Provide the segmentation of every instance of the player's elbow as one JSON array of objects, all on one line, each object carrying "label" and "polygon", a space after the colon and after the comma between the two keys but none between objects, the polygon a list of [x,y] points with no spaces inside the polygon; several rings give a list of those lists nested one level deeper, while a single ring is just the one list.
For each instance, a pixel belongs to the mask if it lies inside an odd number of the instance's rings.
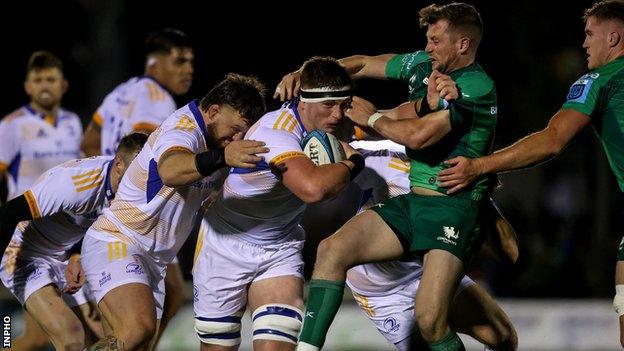
[{"label": "player's elbow", "polygon": [[419,150],[423,148],[427,145],[427,142],[428,138],[422,133],[416,132],[412,132],[414,133],[409,133],[409,135],[404,138],[404,142],[403,144],[407,147],[413,150]]},{"label": "player's elbow", "polygon": [[185,185],[182,181],[182,177],[178,174],[177,175],[175,171],[165,170],[161,171],[159,166],[159,175],[163,184],[164,185],[168,187],[176,187],[180,186]]},{"label": "player's elbow", "polygon": [[320,182],[315,181],[311,179],[302,179],[299,189],[295,193],[303,202],[308,203],[313,203],[322,201],[328,197],[327,190]]}]

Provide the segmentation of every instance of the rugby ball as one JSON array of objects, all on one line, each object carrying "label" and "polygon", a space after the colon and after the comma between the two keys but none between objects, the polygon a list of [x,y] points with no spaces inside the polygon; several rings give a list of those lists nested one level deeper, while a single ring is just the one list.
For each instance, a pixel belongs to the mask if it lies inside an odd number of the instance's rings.
[{"label": "rugby ball", "polygon": [[301,146],[305,154],[318,166],[326,164],[335,163],[344,160],[346,157],[344,149],[338,139],[333,135],[322,130],[316,129],[306,135],[301,142]]}]

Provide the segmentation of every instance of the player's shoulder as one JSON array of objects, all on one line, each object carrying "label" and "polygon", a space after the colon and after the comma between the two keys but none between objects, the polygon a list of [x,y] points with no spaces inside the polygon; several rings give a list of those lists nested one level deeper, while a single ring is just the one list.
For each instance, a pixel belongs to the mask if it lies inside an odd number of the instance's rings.
[{"label": "player's shoulder", "polygon": [[45,173],[45,177],[54,181],[59,186],[55,190],[64,191],[68,191],[72,189],[79,193],[89,189],[93,189],[101,185],[104,181],[107,169],[107,165],[113,160],[113,156],[95,156],[87,158],[70,160],[52,168]]},{"label": "player's shoulder", "polygon": [[108,162],[113,160],[114,156],[93,156],[87,158],[75,159],[67,161],[53,168],[64,172],[74,173],[78,175],[88,173],[95,170],[103,169],[104,166],[108,164]]},{"label": "player's shoulder", "polygon": [[495,86],[494,82],[481,67],[475,64],[476,66],[463,72],[457,77],[456,82],[461,89],[462,97],[467,98],[474,98],[487,95],[495,90]]},{"label": "player's shoulder", "polygon": [[139,95],[143,98],[148,100],[153,103],[160,102],[169,102],[174,100],[168,90],[161,85],[158,81],[151,77],[147,76],[139,76],[131,79],[132,83],[132,89],[136,95]]},{"label": "player's shoulder", "polygon": [[284,104],[281,108],[267,113],[258,120],[255,125],[250,128],[248,135],[265,132],[276,132],[274,131],[284,132],[284,134],[293,134],[301,137],[303,131],[297,117],[291,101],[291,103]]},{"label": "player's shoulder", "polygon": [[80,122],[80,117],[74,112],[60,107],[58,117],[59,121],[64,120],[70,120],[74,122]]},{"label": "player's shoulder", "polygon": [[34,115],[24,106],[23,106],[19,108],[18,108],[5,116],[0,120],[0,122],[9,123],[13,123],[17,121],[23,121]]}]

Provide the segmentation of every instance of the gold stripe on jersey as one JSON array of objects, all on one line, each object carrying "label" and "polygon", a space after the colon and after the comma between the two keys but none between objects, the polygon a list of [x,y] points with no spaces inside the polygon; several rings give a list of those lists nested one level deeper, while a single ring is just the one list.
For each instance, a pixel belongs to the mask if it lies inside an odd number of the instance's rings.
[{"label": "gold stripe on jersey", "polygon": [[93,188],[98,187],[100,186],[102,182],[100,178],[100,181],[95,183],[89,184],[85,186],[78,188],[76,188],[76,192],[80,192],[88,190]]},{"label": "gold stripe on jersey", "polygon": [[3,173],[7,171],[8,169],[8,165],[2,162],[0,162],[0,173]]},{"label": "gold stripe on jersey", "polygon": [[180,119],[174,128],[177,129],[190,131],[195,130],[196,126],[194,122],[189,116],[185,115],[180,118]]},{"label": "gold stripe on jersey", "polygon": [[108,242],[108,261],[111,262],[116,259],[121,259],[126,257],[127,255],[127,247],[126,243],[119,241],[115,241],[117,242]]},{"label": "gold stripe on jersey", "polygon": [[87,178],[96,174],[100,174],[102,172],[102,168],[97,168],[85,172],[75,176],[72,176],[72,179],[75,181],[80,179]]},{"label": "gold stripe on jersey", "polygon": [[375,313],[373,309],[370,305],[368,300],[367,297],[361,295],[354,292],[353,293],[354,299],[367,314],[368,316],[373,317],[375,316]]},{"label": "gold stripe on jersey", "polygon": [[410,163],[408,162],[395,157],[393,157],[388,164],[388,167],[399,170],[404,172],[409,173],[410,167]]},{"label": "gold stripe on jersey", "polygon": [[89,184],[94,183],[92,182],[100,180],[102,179],[102,175],[101,174],[97,174],[83,179],[73,181],[74,185],[77,187],[88,183]]},{"label": "gold stripe on jersey", "polygon": [[279,126],[281,121],[285,115],[289,113],[289,111],[288,110],[284,110],[280,115],[276,121],[273,126],[273,129],[279,129]]},{"label": "gold stripe on jersey", "polygon": [[363,140],[364,138],[364,131],[361,127],[357,126],[354,126],[354,136],[355,140]]},{"label": "gold stripe on jersey", "polygon": [[307,157],[304,152],[293,151],[289,151],[276,156],[268,163],[271,164],[277,164],[289,159],[301,157]]},{"label": "gold stripe on jersey", "polygon": [[[124,226],[140,235],[145,236],[151,233],[156,234],[160,232],[167,232],[171,224],[167,221],[157,217],[148,215],[130,202],[119,200],[115,200],[111,205],[110,210],[112,213]],[[172,192],[176,190],[172,188],[165,188]],[[161,188],[159,194],[163,192]]]},{"label": "gold stripe on jersey", "polygon": [[149,92],[150,100],[155,101],[163,100],[165,99],[165,95],[161,88],[155,84],[151,82],[148,82],[147,85]]},{"label": "gold stripe on jersey", "polygon": [[35,197],[32,191],[31,190],[27,190],[24,194],[24,196],[28,204],[29,208],[31,214],[33,219],[37,219],[41,217],[41,214]]},{"label": "gold stripe on jersey", "polygon": [[204,229],[205,227],[203,223],[200,227],[200,228],[197,241],[193,259],[193,268],[203,245],[204,235]]}]

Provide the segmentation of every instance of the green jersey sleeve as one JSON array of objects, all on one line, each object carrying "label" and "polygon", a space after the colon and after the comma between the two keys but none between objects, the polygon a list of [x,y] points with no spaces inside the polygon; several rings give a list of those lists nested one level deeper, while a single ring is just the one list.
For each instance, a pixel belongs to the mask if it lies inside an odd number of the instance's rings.
[{"label": "green jersey sleeve", "polygon": [[429,54],[421,50],[416,52],[397,55],[393,57],[387,62],[385,74],[388,79],[395,79],[407,82],[413,75],[417,67],[422,64],[430,62]]},{"label": "green jersey sleeve", "polygon": [[596,73],[589,73],[584,75],[572,84],[566,98],[566,102],[562,105],[562,109],[572,109],[587,115],[590,116],[594,113],[598,104],[598,98],[601,85],[597,80],[600,76]]}]

